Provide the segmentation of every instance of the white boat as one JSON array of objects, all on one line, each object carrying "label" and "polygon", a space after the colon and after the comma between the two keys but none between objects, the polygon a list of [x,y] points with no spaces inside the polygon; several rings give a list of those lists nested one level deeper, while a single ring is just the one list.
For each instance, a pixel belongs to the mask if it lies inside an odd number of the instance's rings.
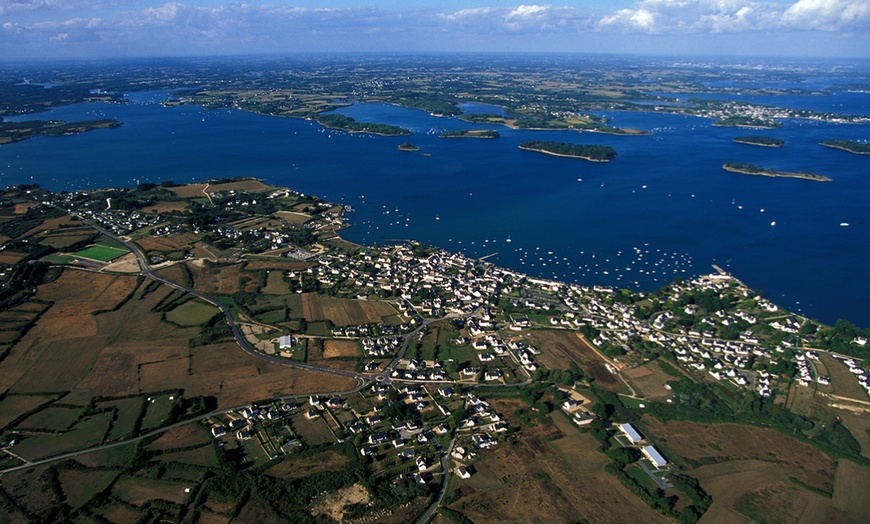
[{"label": "white boat", "polygon": [[842,227],[848,227],[850,224],[846,222],[841,222],[839,225]]}]

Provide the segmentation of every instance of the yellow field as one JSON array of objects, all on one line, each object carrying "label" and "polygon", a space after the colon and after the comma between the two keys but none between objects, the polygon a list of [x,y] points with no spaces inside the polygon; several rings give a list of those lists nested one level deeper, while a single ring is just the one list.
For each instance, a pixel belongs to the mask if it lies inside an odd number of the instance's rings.
[{"label": "yellow field", "polygon": [[622,372],[623,376],[628,379],[630,383],[642,397],[652,399],[662,399],[672,397],[671,391],[664,388],[667,382],[676,379],[663,371],[659,365],[658,361],[655,360],[642,366],[635,368],[626,370]]},{"label": "yellow field", "polygon": [[183,198],[193,198],[200,197],[205,198],[204,189],[211,193],[226,191],[265,192],[275,188],[257,180],[250,179],[241,181],[210,185],[204,184],[192,184],[168,188],[173,193]]},{"label": "yellow field", "polygon": [[323,358],[327,359],[331,358],[352,357],[360,357],[361,355],[359,347],[355,341],[349,340],[325,340],[323,348]]}]

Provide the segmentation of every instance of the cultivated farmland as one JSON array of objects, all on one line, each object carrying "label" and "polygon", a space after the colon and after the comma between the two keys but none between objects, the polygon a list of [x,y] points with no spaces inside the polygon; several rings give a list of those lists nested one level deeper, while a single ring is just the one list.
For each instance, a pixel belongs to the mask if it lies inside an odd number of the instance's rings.
[{"label": "cultivated farmland", "polygon": [[608,389],[619,391],[626,389],[611,372],[604,366],[607,362],[583,337],[576,333],[568,331],[532,330],[527,338],[529,342],[540,349],[543,353],[540,357],[540,361],[550,369],[569,369],[571,362],[575,363],[586,373],[595,379],[596,383]]}]

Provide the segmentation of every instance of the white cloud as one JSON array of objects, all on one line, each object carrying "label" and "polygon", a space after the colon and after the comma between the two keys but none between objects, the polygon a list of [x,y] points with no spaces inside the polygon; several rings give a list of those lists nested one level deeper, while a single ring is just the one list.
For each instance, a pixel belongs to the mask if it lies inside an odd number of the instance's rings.
[{"label": "white cloud", "polygon": [[[471,7],[453,10],[405,8],[388,10],[369,7],[335,8],[299,8],[274,0],[247,0],[251,3],[235,3],[231,0],[162,0],[155,2],[144,0],[0,0],[4,39],[0,41],[0,48],[11,42],[23,50],[66,32],[64,43],[55,42],[55,46],[97,41],[125,52],[162,47],[175,54],[307,50],[419,50],[452,49],[459,50],[494,49],[543,50],[550,49],[585,50],[584,43],[640,42],[650,34],[658,37],[707,39],[712,35],[735,39],[746,34],[783,36],[789,33],[809,31],[865,43],[870,35],[870,0],[637,0],[631,7],[594,15],[585,8],[555,4],[515,4],[511,6]],[[73,14],[82,22],[63,25]]]},{"label": "white cloud", "polygon": [[0,16],[11,15],[17,13],[42,11],[46,12],[55,11],[70,11],[85,8],[92,9],[121,4],[124,0],[0,0]]},{"label": "white cloud", "polygon": [[785,11],[783,18],[784,24],[795,28],[827,30],[870,29],[870,0],[799,0]]},{"label": "white cloud", "polygon": [[553,8],[549,5],[545,6],[531,5],[520,5],[509,12],[505,17],[506,20],[510,20],[516,18],[528,18],[547,14],[545,13]]},{"label": "white cloud", "polygon": [[170,22],[176,19],[181,9],[185,9],[183,5],[179,3],[167,3],[162,6],[154,8],[148,8],[143,11],[143,14],[146,19],[151,18],[157,21],[164,22]]},{"label": "white cloud", "polygon": [[790,31],[817,30],[826,31],[870,29],[870,0],[799,0],[790,6],[776,2],[765,2],[746,0],[641,0],[631,8],[623,9],[601,19],[598,26],[603,30],[639,31],[656,34],[690,34],[717,33],[767,30]]}]

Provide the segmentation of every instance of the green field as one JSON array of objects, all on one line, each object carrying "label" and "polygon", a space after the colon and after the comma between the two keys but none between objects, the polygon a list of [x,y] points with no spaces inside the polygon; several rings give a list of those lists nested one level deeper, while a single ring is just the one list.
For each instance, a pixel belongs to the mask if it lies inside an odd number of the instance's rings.
[{"label": "green field", "polygon": [[73,253],[73,256],[105,262],[107,262],[119,257],[127,253],[127,250],[97,244]]},{"label": "green field", "polygon": [[152,429],[165,423],[170,413],[171,408],[175,401],[174,395],[161,395],[152,397],[146,408],[146,412],[141,425],[142,430]]},{"label": "green field", "polygon": [[103,402],[97,404],[97,408],[108,408],[112,407],[116,408],[116,415],[109,434],[106,440],[119,440],[131,436],[141,412],[143,398],[139,397],[130,397],[132,398],[121,399],[113,401]]},{"label": "green field", "polygon": [[63,265],[71,263],[74,259],[74,257],[67,255],[62,255],[58,253],[53,253],[43,258],[42,260],[48,263],[53,264]]},{"label": "green field", "polygon": [[658,487],[657,485],[643,469],[636,465],[630,465],[625,471],[628,475],[634,479],[642,486],[650,492],[654,492]]},{"label": "green field", "polygon": [[39,435],[28,438],[16,445],[16,453],[27,460],[35,460],[80,449],[96,446],[102,442],[111,417],[110,413],[102,413],[97,415],[85,418],[73,426],[71,430],[61,435]]},{"label": "green field", "polygon": [[202,325],[209,321],[219,311],[214,306],[198,300],[193,300],[184,303],[177,307],[166,313],[166,320],[181,326],[197,326]]},{"label": "green field", "polygon": [[84,410],[83,408],[72,409],[64,408],[48,407],[27,418],[18,425],[22,428],[50,431],[64,431],[75,423]]},{"label": "green field", "polygon": [[66,496],[68,501],[73,508],[77,508],[85,504],[97,494],[105,490],[118,477],[119,473],[111,470],[82,471],[76,470],[64,470],[60,472],[59,477],[63,491]]}]

